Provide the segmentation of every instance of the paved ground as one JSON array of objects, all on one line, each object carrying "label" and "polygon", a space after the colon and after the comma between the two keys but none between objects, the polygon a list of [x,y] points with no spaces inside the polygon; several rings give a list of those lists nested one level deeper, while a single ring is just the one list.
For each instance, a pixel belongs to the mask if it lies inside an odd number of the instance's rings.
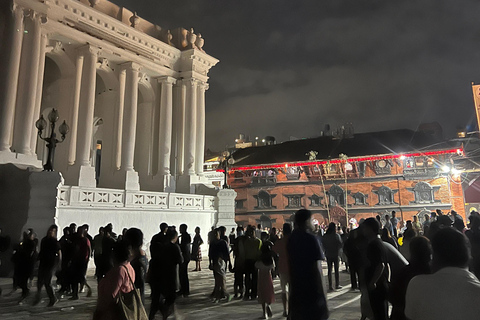
[{"label": "paved ground", "polygon": [[[0,298],[0,319],[5,320],[38,319],[60,319],[77,320],[91,319],[96,305],[96,282],[90,269],[88,280],[94,292],[93,297],[87,298],[85,294],[81,294],[80,300],[69,302],[68,298],[61,299],[53,308],[47,308],[48,300],[45,292],[43,292],[43,300],[38,306],[31,306],[37,289],[33,288],[30,296],[23,305],[19,305],[20,290],[10,296],[6,296],[11,289],[11,279],[0,278],[0,286],[3,290],[3,294]],[[218,319],[258,319],[262,314],[260,305],[255,301],[232,300],[232,302],[216,304],[212,303],[208,297],[213,287],[213,277],[206,264],[201,272],[190,272],[191,295],[187,298],[178,298],[177,303],[178,316],[174,319],[197,319],[201,320]],[[328,302],[332,320],[355,320],[360,319],[360,293],[350,292],[349,277],[347,273],[341,272],[340,277],[343,288],[337,291],[328,294]],[[274,283],[276,295],[276,302],[272,305],[273,319],[285,319],[282,315],[281,293],[279,280],[275,279]],[[233,274],[229,274],[227,278],[227,287],[233,292]],[[149,290],[147,290],[147,310],[149,310]],[[157,319],[162,318],[158,314]],[[193,262],[190,267],[193,269]],[[34,280],[34,288],[36,284]]]}]

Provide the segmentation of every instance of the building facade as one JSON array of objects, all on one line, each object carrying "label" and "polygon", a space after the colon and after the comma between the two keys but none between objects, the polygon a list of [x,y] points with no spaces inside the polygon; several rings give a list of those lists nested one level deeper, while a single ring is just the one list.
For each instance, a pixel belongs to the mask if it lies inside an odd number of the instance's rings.
[{"label": "building facade", "polygon": [[459,172],[452,170],[453,160],[462,156],[463,149],[460,144],[436,141],[432,136],[407,130],[395,130],[393,131],[352,135],[351,137],[324,137],[287,142],[277,145],[242,149],[234,153],[235,164],[229,168],[228,183],[237,192],[236,205],[236,220],[239,225],[260,224],[264,227],[281,227],[284,222],[292,222],[294,212],[301,208],[306,208],[312,211],[319,222],[335,221],[345,225],[347,220],[354,218],[358,221],[363,218],[379,215],[383,217],[393,211],[403,220],[411,220],[415,214],[423,221],[424,215],[436,209],[447,211],[453,209],[465,217],[463,194]]},{"label": "building facade", "polygon": [[[204,39],[192,29],[167,30],[141,18],[136,13],[105,0],[5,0],[0,3],[0,150],[0,178],[1,200],[4,205],[0,213],[0,226],[17,238],[26,227],[38,228],[42,234],[51,223],[57,223],[62,227],[69,222],[90,223],[92,231],[110,220],[117,228],[141,226],[147,239],[158,230],[158,224],[162,221],[172,224],[187,222],[193,227],[199,225],[205,233],[215,224],[216,197],[207,195],[195,195],[196,185],[209,184],[203,173],[205,138],[205,93],[208,88],[208,71],[219,61],[203,51]],[[58,111],[60,122],[65,120],[70,129],[63,142],[57,145],[55,157],[55,172],[40,172],[47,159],[47,150],[44,141],[40,139],[35,124],[41,115],[46,120],[53,109]],[[48,125],[42,136],[50,134]]]}]

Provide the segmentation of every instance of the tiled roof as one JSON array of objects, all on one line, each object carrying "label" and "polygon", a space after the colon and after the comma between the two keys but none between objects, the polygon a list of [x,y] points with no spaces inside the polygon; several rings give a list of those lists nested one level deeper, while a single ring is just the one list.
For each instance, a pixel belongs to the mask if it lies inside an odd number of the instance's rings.
[{"label": "tiled roof", "polygon": [[405,129],[356,134],[349,138],[336,138],[328,136],[291,141],[284,142],[279,144],[241,149],[237,150],[233,155],[235,163],[232,167],[237,167],[253,165],[260,165],[289,162],[308,161],[308,154],[311,150],[318,152],[316,159],[323,160],[338,159],[340,154],[344,154],[350,157],[355,157],[424,152],[454,148],[460,146],[460,142],[451,142],[443,140],[439,140],[432,135],[427,133],[414,131]]}]

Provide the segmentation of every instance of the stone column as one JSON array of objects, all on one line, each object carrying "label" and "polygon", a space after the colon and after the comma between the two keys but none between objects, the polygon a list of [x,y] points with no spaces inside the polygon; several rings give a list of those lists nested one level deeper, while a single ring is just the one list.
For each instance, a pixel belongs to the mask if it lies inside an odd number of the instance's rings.
[{"label": "stone column", "polygon": [[11,33],[7,36],[10,41],[4,46],[9,48],[9,53],[4,52],[6,58],[4,62],[5,69],[3,74],[0,74],[1,79],[0,98],[0,152],[10,152],[14,120],[15,106],[17,91],[21,53],[22,49],[24,30],[23,19],[24,21],[24,13],[23,9],[14,3],[13,8],[12,22],[6,29]]},{"label": "stone column", "polygon": [[17,153],[28,155],[32,154],[30,147],[32,132],[35,128],[34,124],[37,119],[34,119],[36,99],[37,95],[37,86],[39,66],[41,35],[41,18],[39,14],[31,10],[28,15],[28,21],[26,21],[29,31],[24,37],[24,43],[21,60],[19,82],[21,85],[17,91],[16,111],[17,117],[15,117],[13,147]]},{"label": "stone column", "polygon": [[116,135],[115,140],[116,144],[115,149],[115,166],[116,170],[120,170],[122,161],[122,142],[123,122],[124,116],[123,118],[124,110],[125,96],[126,74],[126,69],[121,69],[119,73],[119,81],[118,96],[116,126]]},{"label": "stone column", "polygon": [[173,114],[172,116],[173,107],[172,103],[173,101],[172,97],[173,93],[173,86],[176,82],[176,79],[168,76],[158,78],[158,80],[161,84],[160,103],[159,140],[159,145],[160,145],[158,157],[158,172],[163,178],[164,183],[163,190],[168,190],[171,185],[171,179],[170,160],[172,145],[172,130]]},{"label": "stone column", "polygon": [[78,124],[77,151],[77,161],[80,165],[79,186],[88,187],[96,187],[95,168],[91,166],[91,150],[95,102],[96,76],[96,64],[98,59],[99,49],[90,45],[87,45],[80,48],[80,54],[84,56],[83,72],[82,74],[81,87]]},{"label": "stone column", "polygon": [[[37,87],[35,102],[34,121],[35,121],[39,118],[40,114],[42,98],[43,90],[43,86],[45,63],[45,57],[46,49],[48,38],[46,34],[42,34],[41,39],[39,60],[38,64],[39,64],[38,72]],[[36,154],[36,149],[38,132],[35,127],[32,131],[31,138],[30,147],[32,154]]]},{"label": "stone column", "polygon": [[227,228],[227,230],[231,230],[231,228],[236,227],[235,216],[235,200],[237,193],[232,189],[221,189],[217,194],[216,203],[217,215],[216,213],[215,226],[218,227],[223,226]]},{"label": "stone column", "polygon": [[205,92],[208,88],[208,84],[201,82],[198,86],[197,96],[197,100],[196,131],[197,129],[196,136],[197,139],[196,144],[196,173],[199,175],[203,175],[205,143]]},{"label": "stone column", "polygon": [[186,80],[186,95],[185,118],[185,125],[184,164],[184,175],[195,175],[195,162],[199,159],[195,159],[196,154],[195,149],[196,151],[197,117],[197,80],[191,79]]},{"label": "stone column", "polygon": [[70,142],[68,156],[68,164],[71,165],[75,164],[76,156],[77,139],[78,129],[78,123],[80,100],[81,90],[83,67],[84,61],[84,57],[81,51],[77,53],[76,62],[75,86],[74,93],[73,102],[73,106],[71,111],[70,124]]},{"label": "stone column", "polygon": [[185,106],[186,90],[185,85],[183,80],[178,80],[174,86],[175,101],[174,116],[175,126],[174,124],[175,135],[174,139],[175,147],[175,176],[183,175],[184,171],[184,146],[185,134],[184,130],[185,126]]},{"label": "stone column", "polygon": [[139,72],[140,67],[137,63],[130,62],[125,65],[126,69],[126,77],[125,100],[123,135],[122,150],[122,166],[126,173],[126,179],[125,190],[139,190],[138,173],[134,171],[134,157],[135,149],[136,131],[137,117],[138,95]]}]

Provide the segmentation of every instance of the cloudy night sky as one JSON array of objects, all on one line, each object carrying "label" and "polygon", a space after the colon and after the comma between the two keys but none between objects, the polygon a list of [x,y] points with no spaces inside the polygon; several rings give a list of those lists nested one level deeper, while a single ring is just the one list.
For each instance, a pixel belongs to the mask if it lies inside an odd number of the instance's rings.
[{"label": "cloudy night sky", "polygon": [[356,132],[363,132],[405,128],[416,129],[420,123],[439,121],[446,137],[453,136],[457,127],[474,123],[475,113],[470,82],[480,83],[480,2],[472,0],[444,1],[440,0],[406,1],[348,0],[256,0],[110,0],[135,12],[140,16],[169,30],[177,27],[192,28],[205,38],[204,50],[221,61],[210,72],[210,88],[207,92],[206,111],[206,146],[213,150],[222,150],[227,144],[232,145],[238,133],[243,133],[251,137],[272,135],[279,141],[289,140],[291,136],[299,138],[318,136],[328,122],[333,128],[352,121]]}]

